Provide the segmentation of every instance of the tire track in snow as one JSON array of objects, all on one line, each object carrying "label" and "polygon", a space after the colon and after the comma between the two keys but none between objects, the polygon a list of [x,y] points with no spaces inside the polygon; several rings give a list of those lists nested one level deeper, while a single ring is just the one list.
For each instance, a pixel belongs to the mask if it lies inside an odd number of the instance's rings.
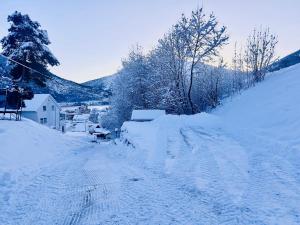
[{"label": "tire track in snow", "polygon": [[[216,154],[220,153],[214,153],[217,148],[222,148],[224,140],[226,137],[215,134],[211,134],[204,132],[201,128],[191,127],[181,131],[185,134],[185,139],[190,142],[189,145],[194,147],[194,153],[198,160],[197,163],[197,175],[199,179],[198,187],[202,192],[206,193],[209,199],[208,204],[216,215],[218,222],[217,224],[261,224],[261,222],[256,219],[253,211],[247,207],[241,206],[234,201],[227,190],[226,182],[226,178],[223,177],[222,170],[219,165],[220,162],[216,159]],[[225,163],[226,169],[235,173],[235,179],[230,182],[233,182],[237,181],[242,182],[245,180],[239,171],[239,168],[234,163],[227,159],[224,154],[221,160],[225,160],[226,164]],[[197,139],[196,140],[188,139],[192,137]]]},{"label": "tire track in snow", "polygon": [[[243,205],[252,209],[258,217],[264,218],[264,221],[268,221],[272,224],[276,223],[280,224],[289,221],[289,224],[300,224],[300,185],[297,172],[299,169],[296,164],[291,163],[280,153],[279,149],[286,149],[286,147],[282,146],[274,140],[271,141],[262,137],[252,136],[248,138],[253,141],[256,145],[251,145],[246,141],[247,150],[249,154],[251,169],[249,174],[251,178],[248,185],[248,188],[243,197]],[[272,149],[272,153],[268,152]],[[270,207],[275,205],[278,207]]]}]

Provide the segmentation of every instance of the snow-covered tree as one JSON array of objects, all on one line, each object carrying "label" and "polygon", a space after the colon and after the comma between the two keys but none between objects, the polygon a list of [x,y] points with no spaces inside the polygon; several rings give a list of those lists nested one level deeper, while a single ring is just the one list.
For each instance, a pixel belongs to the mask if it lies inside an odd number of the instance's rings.
[{"label": "snow-covered tree", "polygon": [[7,60],[4,58],[0,56],[0,77],[6,77],[8,74],[8,69]]},{"label": "snow-covered tree", "polygon": [[177,32],[178,32],[178,28],[174,26],[170,32],[168,33],[160,40],[158,45],[155,50],[152,51],[149,57],[151,68],[152,66],[152,80],[151,84],[156,87],[156,91],[152,96],[158,98],[158,96],[162,97],[158,100],[160,108],[164,108],[170,113],[182,114],[187,112],[188,107],[185,89],[185,83],[184,85],[185,77],[186,58],[185,50],[181,42],[180,37]]},{"label": "snow-covered tree", "polygon": [[275,55],[275,49],[278,42],[277,36],[269,32],[271,31],[267,28],[263,30],[262,29],[258,30],[254,29],[253,34],[248,37],[246,49],[245,60],[247,67],[252,73],[256,82],[262,81],[264,78],[268,68],[274,61]]},{"label": "snow-covered tree", "polygon": [[133,109],[147,109],[153,107],[153,104],[151,107],[151,98],[149,95],[149,93],[154,90],[150,90],[149,79],[149,68],[148,61],[147,57],[143,55],[141,47],[138,46],[132,50],[127,58],[123,60],[123,67],[117,74],[113,84],[112,90],[113,94],[111,100],[112,109],[109,114],[109,116],[104,119],[104,126],[112,128],[120,127],[122,123],[130,118]]},{"label": "snow-covered tree", "polygon": [[97,109],[93,108],[90,113],[89,120],[90,121],[94,123],[98,123],[99,121],[99,111]]},{"label": "snow-covered tree", "polygon": [[118,73],[113,83],[111,103],[112,107],[108,115],[104,119],[103,126],[112,129],[121,126],[124,121],[129,119],[133,109],[165,109],[168,113],[177,114],[188,114],[206,110],[217,106],[222,98],[231,94],[232,89],[228,82],[231,78],[231,74],[227,73],[223,64],[216,67],[204,65],[218,55],[220,49],[226,42],[228,38],[225,27],[219,27],[215,17],[211,15],[207,18],[202,12],[202,8],[192,13],[192,17],[189,19],[183,16],[181,20],[175,25],[159,41],[157,46],[148,54],[144,55],[139,47],[132,51],[129,55],[123,62],[123,67]]},{"label": "snow-covered tree", "polygon": [[[1,40],[2,47],[3,51],[2,54],[16,61],[32,68],[44,74],[48,73],[47,67],[48,65],[52,66],[59,65],[59,63],[55,56],[52,54],[48,47],[47,47],[50,43],[46,30],[43,30],[38,22],[32,21],[28,15],[24,15],[16,11],[12,15],[8,16],[8,20],[11,24],[8,35]],[[33,72],[18,64],[11,62],[11,69],[10,73],[13,79],[18,79],[22,78],[26,81],[33,80],[42,86],[45,78],[45,77],[38,73]]]},{"label": "snow-covered tree", "polygon": [[178,24],[179,29],[181,30],[180,34],[184,44],[187,50],[187,60],[189,64],[188,93],[187,94],[192,113],[196,113],[197,109],[192,99],[192,90],[195,72],[197,69],[197,65],[210,61],[213,57],[218,56],[219,50],[222,46],[226,44],[229,37],[226,33],[226,26],[219,27],[219,23],[213,13],[208,16],[205,15],[202,8],[192,11],[191,18],[187,18],[184,14],[181,19],[181,20]]},{"label": "snow-covered tree", "polygon": [[232,60],[232,67],[233,71],[232,78],[232,91],[234,92],[232,93],[241,91],[245,85],[246,80],[244,69],[244,63],[242,46],[238,52],[237,47],[237,43],[235,43],[234,50],[234,54]]}]

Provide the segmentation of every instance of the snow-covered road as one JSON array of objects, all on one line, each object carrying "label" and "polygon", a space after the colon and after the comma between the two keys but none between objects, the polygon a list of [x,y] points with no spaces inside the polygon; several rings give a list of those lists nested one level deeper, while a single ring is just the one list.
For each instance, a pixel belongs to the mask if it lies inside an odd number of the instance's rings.
[{"label": "snow-covered road", "polygon": [[[107,143],[97,144],[88,143],[77,147],[62,159],[55,161],[43,168],[25,183],[10,197],[10,206],[1,212],[0,221],[6,225],[47,225],[51,224],[64,225],[132,224],[300,224],[299,209],[300,195],[299,162],[293,164],[275,151],[272,158],[262,149],[270,149],[266,140],[255,140],[256,145],[245,144],[247,140],[230,138],[223,132],[203,129],[197,126],[189,126],[180,130],[181,140],[171,138],[174,133],[167,133],[170,158],[180,160],[176,163],[180,168],[171,167],[165,171],[160,168],[158,164],[148,166],[135,155],[134,150],[120,143],[116,145]],[[196,160],[192,160],[190,154],[184,154],[176,155],[174,141],[181,141],[182,151],[193,151],[193,156]],[[257,154],[257,150],[251,150],[248,146],[262,146],[261,154]],[[229,148],[232,154],[224,154]]]},{"label": "snow-covered road", "polygon": [[[297,175],[297,169],[285,164],[285,160],[274,153],[274,158],[264,158],[264,154],[251,156],[251,152],[247,157],[250,169],[244,175],[242,166],[232,163],[232,156],[220,155],[216,146],[226,143],[227,147],[237,148],[238,143],[216,134],[203,132],[199,127],[187,128],[182,132],[191,148],[196,143],[201,143],[200,147],[202,151],[197,153],[198,160],[196,164],[187,166],[187,169],[194,167],[196,174],[191,173],[189,178],[186,171],[182,174],[167,174],[154,167],[145,167],[140,163],[126,157],[120,147],[113,144],[87,145],[74,151],[66,158],[49,165],[45,168],[14,194],[9,208],[1,215],[5,220],[6,225],[42,224],[73,225],[124,224],[281,224],[287,221],[291,224],[300,223],[299,212],[300,192],[299,188],[300,181]],[[196,179],[196,186],[192,181],[194,175]]]},{"label": "snow-covered road", "polygon": [[37,175],[12,197],[10,207],[2,215],[6,225],[29,224],[53,224],[70,225],[81,224],[85,225],[100,224],[210,224],[216,224],[217,216],[210,201],[206,195],[191,190],[179,181],[156,171],[140,168],[131,164],[121,156],[113,152],[115,147],[111,145],[91,146],[76,151],[66,159],[55,163],[47,168],[43,168],[41,173]]}]

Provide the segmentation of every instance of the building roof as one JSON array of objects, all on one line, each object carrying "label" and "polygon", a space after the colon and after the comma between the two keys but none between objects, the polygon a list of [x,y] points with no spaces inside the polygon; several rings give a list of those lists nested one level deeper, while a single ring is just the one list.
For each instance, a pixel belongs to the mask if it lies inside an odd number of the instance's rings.
[{"label": "building roof", "polygon": [[131,120],[137,120],[135,121],[144,120],[153,120],[157,118],[166,114],[165,111],[166,110],[133,110],[131,118]]},{"label": "building roof", "polygon": [[23,111],[37,111],[40,106],[44,103],[49,96],[52,96],[49,94],[34,94],[34,95],[33,99],[29,100],[24,100],[25,104],[25,108],[24,106]]},{"label": "building roof", "polygon": [[76,114],[75,116],[74,114],[73,121],[79,121],[77,122],[83,121],[87,121],[89,119],[90,115],[88,114]]},{"label": "building roof", "polygon": [[103,128],[95,128],[94,130],[95,132],[93,133],[98,133],[106,135],[112,133],[110,131]]}]

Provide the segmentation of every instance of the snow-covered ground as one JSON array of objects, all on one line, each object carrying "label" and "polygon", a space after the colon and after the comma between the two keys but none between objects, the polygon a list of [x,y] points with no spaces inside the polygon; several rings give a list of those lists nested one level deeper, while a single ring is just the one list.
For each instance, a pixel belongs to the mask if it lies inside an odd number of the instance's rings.
[{"label": "snow-covered ground", "polygon": [[[144,166],[158,173],[162,173],[178,181],[176,186],[190,196],[199,199],[199,204],[185,206],[183,213],[191,207],[196,211],[206,208],[210,219],[215,218],[211,222],[199,213],[194,219],[192,215],[187,216],[190,220],[180,220],[178,224],[300,224],[300,105],[298,104],[300,95],[300,64],[269,75],[265,81],[226,102],[211,114],[204,113],[192,116],[166,116],[146,124],[128,122],[123,125],[124,138],[143,154],[137,154]],[[207,204],[201,204],[203,198],[207,200]]]},{"label": "snow-covered ground", "polygon": [[27,120],[21,122],[9,121],[0,121],[0,224],[10,225],[55,224],[61,225],[136,224],[280,224],[300,224],[300,107],[297,101],[300,96],[300,64],[267,76],[266,81],[226,102],[211,114],[204,113],[191,116],[163,116],[151,122],[143,123],[126,122],[123,127],[122,141],[126,140],[127,146],[123,142],[94,144],[85,136],[64,135]]}]

